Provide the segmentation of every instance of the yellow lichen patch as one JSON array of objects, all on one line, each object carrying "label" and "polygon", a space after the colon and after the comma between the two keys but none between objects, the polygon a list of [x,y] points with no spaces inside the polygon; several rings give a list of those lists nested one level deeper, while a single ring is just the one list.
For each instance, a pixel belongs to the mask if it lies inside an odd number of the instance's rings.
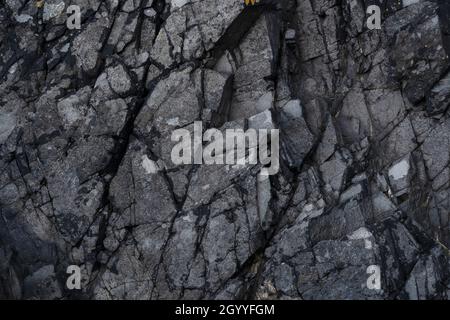
[{"label": "yellow lichen patch", "polygon": [[36,7],[38,8],[42,8],[44,4],[44,0],[37,0],[36,3]]}]

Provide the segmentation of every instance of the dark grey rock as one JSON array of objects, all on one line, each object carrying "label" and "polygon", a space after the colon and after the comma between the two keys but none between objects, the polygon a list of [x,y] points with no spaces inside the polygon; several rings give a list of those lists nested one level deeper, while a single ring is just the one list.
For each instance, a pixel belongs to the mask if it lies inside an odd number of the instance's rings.
[{"label": "dark grey rock", "polygon": [[[450,299],[449,230],[450,184],[450,73],[450,8],[447,0],[398,1],[316,0],[305,1],[261,0],[258,5],[245,7],[242,0],[154,1],[45,0],[40,8],[35,1],[4,1],[0,3],[0,161],[0,298],[20,299]],[[229,165],[173,164],[171,133],[178,128],[193,131],[195,121],[202,121],[203,132],[209,129],[280,129],[280,171],[270,177],[260,176],[261,164],[241,166]],[[369,30],[366,25],[366,6],[373,4],[383,6],[382,30]],[[65,8],[69,3],[81,6],[81,30],[67,30]],[[81,290],[70,290],[66,285],[68,265],[81,267]],[[373,270],[379,270],[379,289],[371,282]]]}]

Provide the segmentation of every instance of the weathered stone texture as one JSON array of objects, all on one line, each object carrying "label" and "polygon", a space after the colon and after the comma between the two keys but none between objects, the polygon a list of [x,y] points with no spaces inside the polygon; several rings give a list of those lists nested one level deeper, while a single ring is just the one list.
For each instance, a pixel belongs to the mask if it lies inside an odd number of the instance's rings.
[{"label": "weathered stone texture", "polygon": [[[0,6],[0,247],[0,298],[33,299],[249,299],[450,299],[450,113],[450,6],[447,0],[261,0],[257,6],[244,7],[243,0],[46,0],[40,9],[31,0],[1,1]],[[257,176],[261,166],[176,165],[171,162],[171,133],[179,127],[192,131],[194,121],[203,121],[203,128],[279,128],[281,170],[267,180]],[[373,4],[382,6],[382,30],[369,30],[366,26],[366,7]],[[71,4],[80,5],[82,14],[81,30],[67,29],[65,8]],[[67,266],[78,265],[82,271],[82,290],[66,289]],[[381,291],[366,287],[369,265],[381,268]]]}]

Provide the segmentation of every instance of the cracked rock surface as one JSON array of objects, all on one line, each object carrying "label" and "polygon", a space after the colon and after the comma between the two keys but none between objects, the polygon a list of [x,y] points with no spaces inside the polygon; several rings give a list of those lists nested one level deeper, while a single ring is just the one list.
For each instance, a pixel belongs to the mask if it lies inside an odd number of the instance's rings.
[{"label": "cracked rock surface", "polygon": [[[41,7],[31,0],[7,0],[0,2],[0,262],[0,298],[23,299],[450,299],[450,112],[450,3],[446,0],[261,0],[258,5],[245,7],[242,0],[45,0]],[[180,127],[192,132],[194,121],[202,121],[204,129],[279,128],[281,171],[265,180],[257,176],[262,166],[176,165],[171,161],[171,133]],[[366,7],[375,4],[382,8],[382,30],[369,30],[366,25]],[[66,28],[68,5],[81,7],[81,30]],[[67,266],[81,267],[81,290],[67,289]],[[381,289],[374,289],[367,285],[370,266],[379,266]]]}]

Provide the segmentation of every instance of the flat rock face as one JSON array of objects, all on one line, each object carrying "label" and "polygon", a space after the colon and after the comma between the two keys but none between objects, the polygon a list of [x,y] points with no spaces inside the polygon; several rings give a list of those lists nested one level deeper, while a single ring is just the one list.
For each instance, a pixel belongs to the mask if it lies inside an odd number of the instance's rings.
[{"label": "flat rock face", "polygon": [[[84,0],[4,1],[0,3],[0,166],[0,298],[35,299],[450,299],[450,113],[450,5],[447,0],[342,0],[261,0],[257,5],[245,7],[243,0],[124,0],[114,1]],[[261,164],[237,165],[176,164],[171,160],[172,134],[177,128],[193,134],[199,121],[204,131],[212,127],[223,133],[228,129],[279,129],[280,171],[268,177],[260,176]],[[375,4],[382,8],[382,29],[369,30],[366,25],[366,7]],[[71,3],[81,7],[81,29],[68,29],[66,9]],[[81,269],[81,287],[74,290],[67,286],[67,267],[75,265]]]}]

